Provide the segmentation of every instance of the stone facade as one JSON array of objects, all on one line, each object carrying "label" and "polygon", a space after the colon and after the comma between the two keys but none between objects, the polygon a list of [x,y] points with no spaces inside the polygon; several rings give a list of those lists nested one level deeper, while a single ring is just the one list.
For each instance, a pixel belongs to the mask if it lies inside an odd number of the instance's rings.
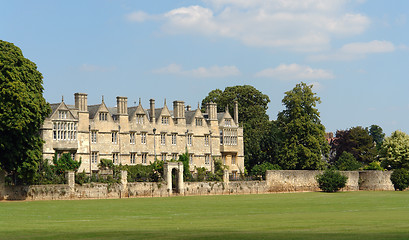
[{"label": "stone facade", "polygon": [[79,171],[96,171],[100,159],[111,159],[116,164],[128,165],[139,164],[148,164],[156,159],[165,160],[176,159],[187,150],[190,155],[190,170],[194,171],[196,167],[203,167],[213,172],[213,159],[221,159],[233,176],[244,170],[243,128],[238,125],[238,103],[235,103],[233,118],[228,111],[218,113],[216,103],[209,103],[206,108],[206,112],[202,113],[199,108],[193,110],[182,101],[173,101],[173,111],[166,106],[166,99],[162,108],[155,108],[155,100],[150,99],[150,109],[144,109],[139,100],[139,105],[128,107],[127,97],[117,97],[117,107],[107,107],[103,99],[99,105],[87,105],[87,94],[81,93],[75,93],[75,105],[68,105],[63,101],[55,104],[51,104],[52,112],[45,121],[41,129],[42,138],[45,142],[43,149],[43,158],[52,159],[55,153],[71,153],[74,159],[82,162]]}]

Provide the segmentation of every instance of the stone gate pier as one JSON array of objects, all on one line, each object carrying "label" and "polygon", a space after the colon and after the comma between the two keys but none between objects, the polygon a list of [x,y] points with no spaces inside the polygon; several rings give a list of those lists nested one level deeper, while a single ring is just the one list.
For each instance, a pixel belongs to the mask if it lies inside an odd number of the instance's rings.
[{"label": "stone gate pier", "polygon": [[173,169],[175,169],[177,173],[177,184],[176,188],[178,193],[183,195],[184,193],[184,188],[183,173],[184,169],[183,164],[182,162],[165,162],[164,165],[164,178],[166,182],[167,186],[167,190],[170,196],[171,194],[172,196],[172,173]]}]

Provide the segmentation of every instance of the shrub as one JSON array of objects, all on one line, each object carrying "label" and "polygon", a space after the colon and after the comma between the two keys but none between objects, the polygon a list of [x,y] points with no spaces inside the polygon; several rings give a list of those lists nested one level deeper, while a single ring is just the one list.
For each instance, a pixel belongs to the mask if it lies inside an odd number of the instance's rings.
[{"label": "shrub", "polygon": [[344,151],[340,156],[336,162],[335,165],[336,168],[341,171],[351,171],[358,170],[361,166],[361,165],[351,153]]},{"label": "shrub", "polygon": [[[156,161],[148,165],[144,165],[140,164],[134,165],[128,166],[130,165],[121,166],[121,169],[126,170],[127,170],[128,174],[127,178],[129,183],[130,182],[157,182],[162,180],[163,170],[163,161]],[[114,171],[114,176],[116,172],[119,174],[119,171]]]},{"label": "shrub", "polygon": [[83,185],[85,183],[89,182],[90,179],[85,172],[85,170],[82,170],[84,171],[80,173],[76,173],[75,176],[75,183],[80,184],[78,185]]},{"label": "shrub", "polygon": [[338,171],[336,171],[333,169],[327,169],[321,174],[317,175],[316,179],[318,183],[320,189],[325,192],[336,192],[340,190],[341,188],[345,187],[348,177],[343,175]]},{"label": "shrub", "polygon": [[377,170],[381,171],[385,170],[381,165],[381,163],[377,161],[375,161],[368,164],[368,165],[363,168],[363,170]]},{"label": "shrub", "polygon": [[205,181],[206,175],[206,168],[202,167],[198,168],[196,168],[197,173],[196,177],[196,181],[201,182]]},{"label": "shrub", "polygon": [[57,154],[55,154],[53,161],[55,170],[57,174],[62,174],[66,172],[67,171],[77,171],[81,164],[81,161],[78,162],[72,159],[70,153],[63,153],[59,159],[57,159]]},{"label": "shrub", "polygon": [[193,179],[192,175],[190,171],[189,162],[189,155],[187,151],[184,154],[180,155],[178,161],[182,162],[183,164],[184,170],[183,175],[184,181],[192,181]]},{"label": "shrub", "polygon": [[108,170],[113,169],[114,165],[112,161],[113,160],[105,159],[100,159],[100,163],[98,165],[99,169],[106,170]]},{"label": "shrub", "polygon": [[408,170],[404,169],[396,169],[398,170],[394,170],[390,178],[394,186],[395,190],[403,191],[404,190],[409,186],[409,174]]},{"label": "shrub", "polygon": [[271,162],[263,162],[262,164],[256,165],[251,169],[251,175],[256,176],[262,176],[263,179],[265,179],[265,175],[267,170],[281,170],[281,168],[279,165],[270,163]]}]

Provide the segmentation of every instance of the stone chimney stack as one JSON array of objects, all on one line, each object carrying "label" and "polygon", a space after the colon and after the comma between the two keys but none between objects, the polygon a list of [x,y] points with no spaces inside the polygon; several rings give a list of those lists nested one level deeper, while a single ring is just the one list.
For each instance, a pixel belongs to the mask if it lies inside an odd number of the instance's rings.
[{"label": "stone chimney stack", "polygon": [[127,97],[119,97],[118,95],[117,100],[117,114],[122,115],[127,115]]},{"label": "stone chimney stack", "polygon": [[234,121],[237,126],[239,124],[238,117],[238,101],[234,101]]},{"label": "stone chimney stack", "polygon": [[180,118],[185,118],[185,113],[184,108],[185,110],[184,103],[183,101],[174,101],[173,104],[174,117],[177,119]]},{"label": "stone chimney stack", "polygon": [[83,93],[76,93],[74,94],[75,98],[75,106],[79,111],[80,112],[86,112],[88,111],[87,106],[87,94]]},{"label": "stone chimney stack", "polygon": [[174,101],[173,104],[173,111],[174,119],[176,124],[181,124],[185,123],[185,106],[183,101]]},{"label": "stone chimney stack", "polygon": [[154,123],[155,121],[155,101],[154,99],[150,99],[150,121]]},{"label": "stone chimney stack", "polygon": [[208,115],[209,120],[217,120],[217,104],[212,102],[208,103],[207,103],[206,107]]}]

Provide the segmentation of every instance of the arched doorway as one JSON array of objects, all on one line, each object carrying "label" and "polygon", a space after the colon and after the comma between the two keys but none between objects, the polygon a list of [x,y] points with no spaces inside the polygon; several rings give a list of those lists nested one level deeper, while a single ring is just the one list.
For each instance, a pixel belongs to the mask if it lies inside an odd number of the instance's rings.
[{"label": "arched doorway", "polygon": [[178,170],[175,168],[173,168],[171,172],[172,172],[172,193],[179,193],[178,184]]}]

